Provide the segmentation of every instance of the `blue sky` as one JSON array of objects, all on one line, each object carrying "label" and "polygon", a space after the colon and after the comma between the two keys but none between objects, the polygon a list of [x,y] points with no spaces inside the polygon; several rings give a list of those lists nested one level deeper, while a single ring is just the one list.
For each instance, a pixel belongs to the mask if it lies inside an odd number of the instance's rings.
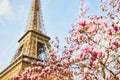
[{"label": "blue sky", "polygon": [[[24,32],[24,30],[26,25],[29,12],[30,8],[31,0],[0,0],[0,71],[4,69],[8,65],[16,51],[18,43],[17,42],[20,37]],[[53,38],[57,36],[60,37],[61,42],[64,43],[63,41],[64,37],[68,34],[68,30],[75,21],[75,19],[78,13],[79,9],[79,0],[41,0],[42,12],[44,22],[46,31],[49,37]],[[97,1],[95,0],[91,1],[91,2],[88,0],[87,4],[91,5],[92,9],[91,13],[92,12],[98,12],[96,11],[97,9],[93,7],[96,5],[97,5]],[[93,5],[94,3],[94,6]]]}]

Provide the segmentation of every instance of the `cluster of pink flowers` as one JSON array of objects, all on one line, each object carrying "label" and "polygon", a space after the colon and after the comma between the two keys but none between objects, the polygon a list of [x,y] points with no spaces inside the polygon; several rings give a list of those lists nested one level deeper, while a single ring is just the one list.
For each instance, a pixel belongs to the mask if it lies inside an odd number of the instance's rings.
[{"label": "cluster of pink flowers", "polygon": [[[93,14],[89,15],[86,19],[86,14],[85,14],[88,10],[90,8],[86,7],[84,9],[84,0],[79,0],[81,1],[80,8],[80,15],[79,13],[76,23],[69,29],[70,36],[66,37],[65,40],[67,43],[63,48],[63,50],[61,50],[59,44],[60,42],[57,36],[55,39],[55,41],[51,41],[52,47],[52,48],[48,54],[48,59],[42,66],[41,62],[37,62],[36,65],[38,66],[33,66],[27,69],[19,75],[14,77],[14,80],[40,80],[38,79],[47,80],[53,80],[51,79],[60,80],[73,80],[75,74],[75,77],[79,75],[79,80],[120,80],[120,26],[112,20],[112,16],[116,13],[120,12],[120,4],[119,0],[100,0],[100,4],[99,6],[102,11],[106,13],[105,15],[97,15]],[[110,5],[112,9],[110,11],[109,9]]]},{"label": "cluster of pink flowers", "polygon": [[[93,14],[88,16],[88,19],[85,20],[84,18],[85,14],[83,15],[79,15],[78,17],[78,21],[76,22],[76,26],[75,24],[70,31],[71,36],[71,40],[73,47],[74,53],[76,50],[77,55],[75,56],[78,56],[73,59],[73,62],[75,62],[79,63],[79,67],[80,71],[79,70],[80,80],[91,80],[91,78],[94,79],[98,80],[101,79],[108,79],[113,80],[111,79],[119,80],[120,68],[118,68],[119,65],[120,67],[120,60],[117,60],[116,62],[116,56],[120,56],[119,52],[120,42],[120,38],[119,33],[120,35],[120,29],[119,27],[114,21],[110,20],[114,14],[118,12],[114,10],[115,7],[118,8],[119,2],[118,0],[110,0],[109,2],[106,0],[101,0],[100,5],[101,6],[99,6],[101,10],[107,13],[107,15],[97,15]],[[110,6],[112,6],[114,13],[111,10],[110,12],[107,5],[104,5],[108,3],[109,4],[110,2]],[[83,71],[83,69],[86,68],[88,69],[88,73],[87,71]],[[113,65],[112,68],[113,68],[111,71],[111,65]],[[94,74],[97,76],[95,76],[91,75]],[[79,17],[79,16],[83,16],[84,17]],[[115,55],[114,56],[114,57],[111,56]],[[110,75],[107,74],[111,73],[110,74]],[[82,10],[84,9],[79,9]],[[116,10],[119,10],[120,8],[119,9]],[[100,74],[98,75],[96,74]],[[83,4],[83,1],[82,2]],[[117,69],[116,67],[117,66]],[[85,74],[87,75],[84,75]]]}]

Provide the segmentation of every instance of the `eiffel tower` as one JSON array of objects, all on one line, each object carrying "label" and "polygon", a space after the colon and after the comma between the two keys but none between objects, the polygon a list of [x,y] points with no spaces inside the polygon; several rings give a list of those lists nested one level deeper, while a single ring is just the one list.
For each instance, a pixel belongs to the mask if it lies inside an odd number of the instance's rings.
[{"label": "eiffel tower", "polygon": [[49,47],[50,47],[49,43],[50,37],[48,37],[45,33],[42,17],[40,2],[40,0],[32,0],[30,11],[26,27],[25,31],[21,38],[18,40],[19,44],[16,52],[11,62],[7,68],[3,70],[0,74],[0,80],[12,80],[13,76],[14,76],[22,72],[26,67],[30,66],[30,63],[38,60],[42,60],[40,61],[46,60],[46,58],[47,54],[45,53],[49,52]]}]

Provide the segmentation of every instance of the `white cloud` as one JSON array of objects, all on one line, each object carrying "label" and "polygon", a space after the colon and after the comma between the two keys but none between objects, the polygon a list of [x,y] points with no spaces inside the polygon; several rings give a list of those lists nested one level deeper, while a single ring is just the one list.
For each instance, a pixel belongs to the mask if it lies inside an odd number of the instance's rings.
[{"label": "white cloud", "polygon": [[5,17],[3,18],[8,19],[13,16],[13,12],[12,7],[10,4],[9,0],[0,0],[0,17]]}]

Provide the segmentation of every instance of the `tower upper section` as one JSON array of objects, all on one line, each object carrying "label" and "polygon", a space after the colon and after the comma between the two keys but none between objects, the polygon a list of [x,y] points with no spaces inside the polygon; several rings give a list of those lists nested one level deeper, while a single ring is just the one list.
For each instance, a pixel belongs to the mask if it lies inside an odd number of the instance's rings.
[{"label": "tower upper section", "polygon": [[29,16],[27,24],[25,31],[25,32],[19,40],[18,39],[19,44],[18,48],[12,60],[12,62],[17,59],[20,55],[25,55],[29,57],[37,58],[41,57],[41,58],[44,56],[40,56],[43,54],[49,52],[49,45],[50,47],[49,43],[50,37],[47,36],[44,31],[44,27],[42,23],[43,22],[42,17],[41,9],[40,4],[40,0],[32,0],[32,2]]},{"label": "tower upper section", "polygon": [[38,31],[43,34],[45,34],[45,32],[44,28],[42,15],[41,6],[40,0],[32,0],[30,11],[28,19],[27,24],[25,31],[26,32],[30,30],[34,30]]}]

